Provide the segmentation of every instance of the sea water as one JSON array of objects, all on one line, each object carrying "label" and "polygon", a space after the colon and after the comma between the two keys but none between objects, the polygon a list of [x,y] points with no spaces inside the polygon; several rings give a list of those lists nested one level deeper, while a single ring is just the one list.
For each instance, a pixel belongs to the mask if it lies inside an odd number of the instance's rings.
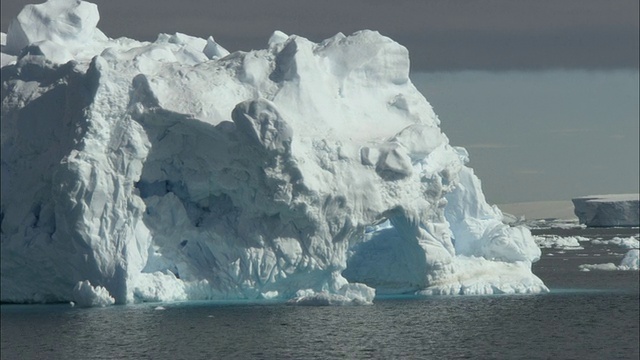
[{"label": "sea water", "polygon": [[[639,300],[637,271],[578,271],[578,265],[583,263],[618,262],[626,250],[610,246],[592,246],[587,243],[583,250],[566,251],[545,249],[542,260],[534,265],[534,271],[552,288],[550,293],[540,295],[494,296],[390,297],[376,299],[373,306],[302,307],[276,303],[242,303],[196,302],[164,304],[144,304],[103,308],[81,309],[66,305],[3,305],[1,315],[1,359],[325,359],[329,358],[384,359],[638,359],[639,355]],[[576,230],[562,236],[581,235],[587,231]],[[610,238],[621,234],[607,234]]]}]

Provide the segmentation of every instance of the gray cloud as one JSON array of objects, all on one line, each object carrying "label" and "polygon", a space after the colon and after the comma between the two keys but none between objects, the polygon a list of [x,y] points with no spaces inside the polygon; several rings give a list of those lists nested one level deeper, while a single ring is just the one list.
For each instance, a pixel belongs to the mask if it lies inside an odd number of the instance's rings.
[{"label": "gray cloud", "polygon": [[[589,69],[638,68],[640,39],[638,21],[639,4],[637,0],[456,0],[401,1],[329,0],[322,1],[292,0],[267,1],[257,0],[224,0],[213,2],[206,0],[194,0],[179,2],[164,0],[97,0],[102,18],[99,27],[110,37],[126,36],[142,40],[153,40],[159,32],[180,32],[205,37],[210,35],[230,50],[246,50],[264,47],[271,32],[276,29],[304,36],[318,42],[341,31],[347,34],[365,28],[377,30],[403,44],[410,50],[413,70],[432,71],[471,69],[488,70],[506,70],[576,68]],[[1,29],[6,32],[10,21],[24,5],[24,1],[2,0]]]},{"label": "gray cloud", "polygon": [[499,150],[511,148],[515,148],[517,146],[500,143],[474,143],[472,144],[462,144],[462,146],[468,149],[476,149],[495,150]]},{"label": "gray cloud", "polygon": [[582,135],[584,134],[592,131],[592,129],[588,128],[564,128],[562,129],[551,129],[550,128],[549,133],[553,135],[567,136],[574,135]]},{"label": "gray cloud", "polygon": [[546,173],[542,170],[536,169],[525,168],[523,169],[518,169],[514,171],[515,174],[522,175],[528,175],[526,176],[533,175],[540,175]]}]

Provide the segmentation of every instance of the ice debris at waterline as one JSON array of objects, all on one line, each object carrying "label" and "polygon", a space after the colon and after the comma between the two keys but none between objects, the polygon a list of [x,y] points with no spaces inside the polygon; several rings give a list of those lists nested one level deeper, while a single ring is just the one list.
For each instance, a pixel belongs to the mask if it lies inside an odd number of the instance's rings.
[{"label": "ice debris at waterline", "polygon": [[228,52],[214,41],[181,34],[160,34],[155,42],[141,42],[125,38],[110,39],[95,27],[99,18],[96,5],[79,1],[59,0],[25,7],[8,31],[2,57],[2,302],[74,302],[84,306],[118,303],[211,299],[279,299],[299,303],[371,303],[376,293],[471,294],[548,292],[547,288],[530,270],[541,254],[528,229],[503,225],[501,210],[486,203],[477,176],[465,165],[469,156],[464,148],[450,146],[429,103],[410,82],[408,49],[375,32],[365,30],[346,36],[340,33],[318,44],[298,36],[274,32],[265,50]]},{"label": "ice debris at waterline", "polygon": [[534,236],[534,240],[539,247],[544,248],[566,250],[582,250],[585,248],[581,246],[580,242],[590,241],[590,239],[584,237],[578,236],[565,237],[554,235],[537,235],[539,236]]},{"label": "ice debris at waterline", "polygon": [[618,237],[614,237],[614,238],[607,240],[595,239],[591,241],[592,244],[601,245],[616,245],[628,249],[640,249],[640,241],[634,237],[622,238]]},{"label": "ice debris at waterline", "polygon": [[640,250],[636,249],[632,249],[627,252],[621,262],[618,266],[612,263],[590,264],[584,264],[579,266],[580,271],[590,271],[595,270],[614,271],[618,270],[625,271],[638,271],[640,268]]}]

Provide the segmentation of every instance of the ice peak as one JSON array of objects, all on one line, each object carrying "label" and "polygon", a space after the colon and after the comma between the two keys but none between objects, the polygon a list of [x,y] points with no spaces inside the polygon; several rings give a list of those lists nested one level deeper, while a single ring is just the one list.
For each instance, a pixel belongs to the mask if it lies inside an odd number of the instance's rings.
[{"label": "ice peak", "polygon": [[76,47],[85,42],[93,40],[96,36],[101,34],[96,27],[99,20],[98,8],[95,4],[77,0],[49,0],[45,3],[34,5],[27,5],[11,23],[7,35],[6,52],[13,55],[18,55],[22,49],[32,44],[44,41],[49,41],[63,47]]},{"label": "ice peak", "polygon": [[268,41],[268,46],[270,47],[285,43],[289,37],[288,35],[281,31],[277,30],[273,32]]}]

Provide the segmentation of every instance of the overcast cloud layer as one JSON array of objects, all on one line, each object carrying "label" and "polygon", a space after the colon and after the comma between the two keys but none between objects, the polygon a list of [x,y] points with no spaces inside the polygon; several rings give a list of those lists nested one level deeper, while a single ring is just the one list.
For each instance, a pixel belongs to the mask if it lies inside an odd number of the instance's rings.
[{"label": "overcast cloud layer", "polygon": [[[201,0],[178,1],[160,0],[93,0],[98,4],[101,15],[100,27],[110,38],[124,36],[142,40],[152,40],[161,32],[172,33],[177,31],[203,37],[212,36],[222,45],[231,51],[264,48],[271,33],[275,30],[301,35],[315,41],[320,41],[340,31],[346,34],[362,29],[377,30],[410,48],[413,71],[483,70],[589,69],[638,68],[639,50],[638,0],[430,0],[423,1],[337,0],[310,1],[304,0],[223,0],[219,1]],[[6,32],[10,21],[28,1],[1,0],[1,29]]]}]

